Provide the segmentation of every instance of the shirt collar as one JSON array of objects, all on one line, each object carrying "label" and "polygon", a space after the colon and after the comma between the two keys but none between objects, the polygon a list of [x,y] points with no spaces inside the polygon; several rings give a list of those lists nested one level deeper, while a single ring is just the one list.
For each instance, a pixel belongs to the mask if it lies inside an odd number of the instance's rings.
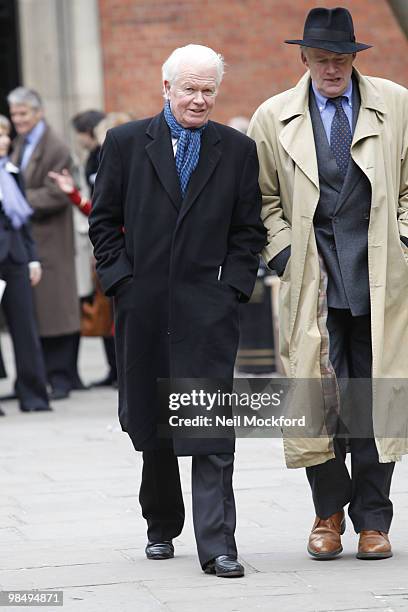
[{"label": "shirt collar", "polygon": [[[313,80],[312,82],[312,87],[316,100],[318,107],[320,111],[324,110],[329,99],[321,94],[318,90]],[[346,90],[342,95],[342,96],[347,98],[347,102],[351,108],[352,106],[352,91],[353,85],[351,78],[349,84]]]},{"label": "shirt collar", "polygon": [[41,119],[32,129],[27,135],[26,138],[27,143],[32,144],[37,144],[40,139],[42,136],[45,130],[45,124],[44,120]]}]

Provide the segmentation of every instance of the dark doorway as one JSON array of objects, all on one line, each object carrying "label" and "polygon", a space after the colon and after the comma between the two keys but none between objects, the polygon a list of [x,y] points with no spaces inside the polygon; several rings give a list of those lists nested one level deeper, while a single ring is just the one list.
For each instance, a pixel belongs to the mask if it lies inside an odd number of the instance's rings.
[{"label": "dark doorway", "polygon": [[21,83],[20,76],[19,46],[18,31],[18,17],[17,0],[0,0],[0,113],[8,115],[8,107],[6,97],[10,91]]}]

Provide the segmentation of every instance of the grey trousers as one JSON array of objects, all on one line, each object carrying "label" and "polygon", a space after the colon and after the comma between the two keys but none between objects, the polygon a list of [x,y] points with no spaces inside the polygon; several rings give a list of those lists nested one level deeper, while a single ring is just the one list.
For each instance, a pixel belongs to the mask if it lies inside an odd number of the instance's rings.
[{"label": "grey trousers", "polygon": [[[236,523],[235,503],[232,485],[234,454],[217,454],[215,455],[197,455],[192,457],[192,493],[193,521],[199,560],[202,567],[213,558],[225,554],[236,556],[237,550],[234,536]],[[172,449],[143,451],[143,470],[139,498],[143,516],[147,522],[147,534],[149,542],[160,542],[173,539],[181,533],[184,523],[185,514],[179,474],[178,460]]]}]

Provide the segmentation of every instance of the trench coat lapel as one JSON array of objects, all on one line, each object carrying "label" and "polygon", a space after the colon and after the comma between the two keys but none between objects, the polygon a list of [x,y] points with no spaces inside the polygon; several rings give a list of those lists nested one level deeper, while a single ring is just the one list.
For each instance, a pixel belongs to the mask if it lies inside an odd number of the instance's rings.
[{"label": "trench coat lapel", "polygon": [[194,203],[209,180],[215,169],[220,159],[221,155],[220,138],[219,133],[213,123],[209,122],[202,135],[199,161],[197,167],[191,176],[182,206],[178,222],[179,225],[183,219],[191,208]]},{"label": "trench coat lapel", "polygon": [[293,91],[292,97],[280,115],[279,120],[286,124],[281,131],[279,138],[281,144],[285,150],[308,179],[319,189],[318,166],[314,143],[314,137],[308,102],[309,100],[309,92],[310,78],[309,73],[306,73],[299,82]]},{"label": "trench coat lapel", "polygon": [[[290,305],[291,313],[295,313],[298,307],[308,242],[313,223],[313,218],[319,198],[319,180],[317,159],[312,122],[309,107],[309,96],[310,76],[308,71],[295,87],[291,98],[279,116],[279,120],[285,124],[280,133],[279,138],[281,145],[295,163],[295,175],[298,174],[297,182],[299,195],[293,203],[293,214],[300,218],[301,222],[292,225],[292,245],[296,245],[300,258],[295,268],[292,268],[291,283],[292,287]],[[289,335],[291,338],[293,332],[295,319],[291,317],[289,328]]]},{"label": "trench coat lapel", "polygon": [[159,179],[169,196],[175,208],[179,211],[182,203],[182,195],[178,176],[175,161],[170,133],[162,112],[152,119],[146,131],[151,140],[146,146],[146,152],[150,159],[154,167]]}]

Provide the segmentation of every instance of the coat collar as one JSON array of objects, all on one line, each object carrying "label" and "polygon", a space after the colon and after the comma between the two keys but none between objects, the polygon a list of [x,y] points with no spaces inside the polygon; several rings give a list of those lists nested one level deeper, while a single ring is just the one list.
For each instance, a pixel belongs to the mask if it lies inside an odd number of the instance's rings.
[{"label": "coat collar", "polygon": [[315,142],[309,108],[309,97],[310,75],[308,71],[291,91],[279,116],[279,120],[285,124],[279,136],[280,143],[296,164],[315,186],[318,192],[319,187],[318,168],[316,154],[311,154],[311,148],[306,144]]},{"label": "coat collar", "polygon": [[[294,161],[314,185],[319,189],[318,169],[316,155],[311,153],[311,148],[306,144],[314,141],[313,132],[309,108],[310,73],[308,70],[290,92],[278,119],[285,124],[280,134],[279,138],[283,147]],[[370,79],[362,75],[353,67],[353,74],[357,81],[361,98],[360,111],[355,130],[352,146],[352,156],[358,164],[359,154],[357,144],[361,141],[373,136],[377,136],[380,132],[378,123],[383,121],[383,116],[386,112],[386,108]]]},{"label": "coat collar", "polygon": [[[308,110],[309,91],[311,80],[309,70],[302,77],[297,84],[291,91],[292,95],[289,98],[279,117],[280,121],[285,122],[296,116],[306,114]],[[355,68],[353,68],[353,74],[357,81],[359,88],[361,100],[361,107],[377,111],[382,114],[386,114],[386,109],[374,86],[368,78],[364,76]]]},{"label": "coat collar", "polygon": [[148,155],[163,186],[167,192],[173,204],[178,211],[181,207],[182,195],[176,168],[171,138],[169,129],[165,121],[163,112],[154,117],[149,124],[147,128],[146,133],[150,140],[145,148]]},{"label": "coat collar", "polygon": [[181,211],[179,222],[183,218],[199,195],[213,172],[219,160],[221,154],[219,146],[220,136],[215,124],[210,121],[203,133],[202,138],[199,163],[190,180],[184,200],[183,200],[176,168],[170,132],[164,117],[164,113],[162,112],[152,119],[147,128],[146,133],[150,140],[146,147],[146,151],[152,162],[158,176],[176,208]]}]

